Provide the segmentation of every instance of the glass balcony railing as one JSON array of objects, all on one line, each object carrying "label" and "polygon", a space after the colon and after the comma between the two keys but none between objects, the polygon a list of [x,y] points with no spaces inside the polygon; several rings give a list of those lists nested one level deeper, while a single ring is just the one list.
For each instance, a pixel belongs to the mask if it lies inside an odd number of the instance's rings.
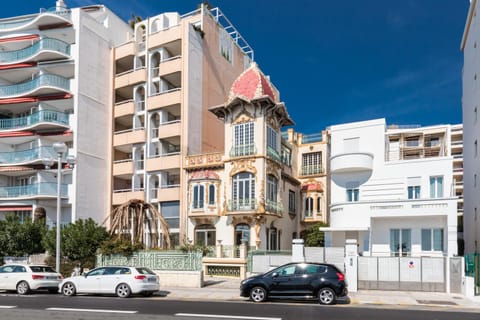
[{"label": "glass balcony railing", "polygon": [[50,147],[44,146],[46,147],[39,147],[31,149],[19,151],[11,152],[0,152],[0,163],[4,164],[13,163],[11,164],[34,161],[41,159],[56,159],[57,155],[53,148],[54,147]]},{"label": "glass balcony railing", "polygon": [[[38,196],[57,196],[57,183],[36,183],[28,185],[20,186],[12,186],[0,187],[0,198],[16,198]],[[67,196],[68,184],[61,184],[61,196]]]},{"label": "glass balcony railing", "polygon": [[34,56],[38,53],[44,50],[55,51],[66,55],[70,55],[70,45],[63,41],[57,39],[49,38],[44,38],[33,44],[32,46],[25,48],[19,50],[11,51],[0,52],[0,63],[12,63],[16,61],[23,61],[29,58]]},{"label": "glass balcony railing", "polygon": [[41,110],[25,117],[12,118],[6,119],[0,119],[0,130],[10,130],[19,128],[32,126],[38,123],[47,122],[68,125],[68,114],[60,112],[47,110]]},{"label": "glass balcony railing", "polygon": [[256,149],[254,144],[249,144],[247,145],[237,145],[232,147],[230,151],[230,157],[236,157],[243,156],[252,155],[256,154]]},{"label": "glass balcony railing", "polygon": [[0,98],[13,96],[17,96],[31,92],[38,88],[43,87],[55,87],[66,91],[70,90],[70,80],[61,76],[50,74],[43,74],[32,80],[17,84],[0,86]]},{"label": "glass balcony railing", "polygon": [[250,199],[246,198],[248,199],[241,199],[229,200],[228,203],[228,211],[245,211],[256,210],[258,206],[257,207],[257,203],[256,199]]},{"label": "glass balcony railing", "polygon": [[301,168],[300,175],[304,176],[307,175],[322,174],[323,172],[323,168],[321,164],[317,165],[312,165],[302,166]]},{"label": "glass balcony railing", "polygon": [[278,162],[281,162],[281,158],[277,150],[276,150],[269,146],[267,146],[267,156],[272,159]]},{"label": "glass balcony railing", "polygon": [[276,213],[274,214],[282,215],[284,211],[283,204],[280,202],[272,201],[267,199],[265,203],[265,205],[266,211]]}]

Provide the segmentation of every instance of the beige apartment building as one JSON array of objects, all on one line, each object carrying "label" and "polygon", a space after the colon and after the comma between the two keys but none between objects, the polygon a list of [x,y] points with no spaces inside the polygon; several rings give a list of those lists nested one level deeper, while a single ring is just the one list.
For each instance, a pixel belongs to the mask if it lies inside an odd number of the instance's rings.
[{"label": "beige apartment building", "polygon": [[184,196],[187,192],[183,172],[184,167],[183,160],[186,155],[224,150],[224,124],[208,111],[209,107],[223,103],[232,83],[249,65],[253,58],[253,50],[218,8],[208,9],[202,5],[200,9],[184,15],[176,13],[164,13],[135,24],[133,39],[115,48],[113,52],[115,66],[113,118],[111,204],[115,207],[131,199],[139,199],[153,204],[167,220],[174,246],[186,241],[179,236],[186,234],[187,220],[184,214],[188,205]]}]

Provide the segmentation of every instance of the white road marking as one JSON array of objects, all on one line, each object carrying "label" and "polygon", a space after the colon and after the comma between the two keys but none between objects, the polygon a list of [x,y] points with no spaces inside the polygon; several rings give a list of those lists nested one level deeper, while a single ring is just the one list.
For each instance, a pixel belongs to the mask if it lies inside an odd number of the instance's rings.
[{"label": "white road marking", "polygon": [[1,306],[0,304],[0,309],[12,309],[18,307],[16,306]]},{"label": "white road marking", "polygon": [[134,314],[138,312],[139,311],[133,311],[115,310],[95,309],[85,309],[67,308],[47,308],[44,310],[53,311],[66,311],[83,312],[87,312],[106,313],[117,313],[130,314]]},{"label": "white road marking", "polygon": [[192,317],[213,318],[217,318],[234,319],[238,319],[259,320],[282,320],[282,318],[264,317],[259,317],[239,316],[222,315],[206,314],[198,314],[182,313],[178,313],[174,315],[177,316]]}]

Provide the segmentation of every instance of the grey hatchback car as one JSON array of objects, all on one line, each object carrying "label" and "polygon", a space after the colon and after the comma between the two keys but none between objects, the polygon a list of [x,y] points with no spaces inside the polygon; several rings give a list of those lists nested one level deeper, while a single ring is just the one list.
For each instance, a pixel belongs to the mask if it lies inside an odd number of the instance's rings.
[{"label": "grey hatchback car", "polygon": [[241,296],[248,297],[255,302],[263,302],[269,298],[276,299],[318,299],[319,303],[327,305],[335,304],[338,297],[342,297],[346,296],[348,292],[344,274],[334,265],[321,263],[289,263],[260,275],[254,276],[246,279],[242,281],[240,286]]}]

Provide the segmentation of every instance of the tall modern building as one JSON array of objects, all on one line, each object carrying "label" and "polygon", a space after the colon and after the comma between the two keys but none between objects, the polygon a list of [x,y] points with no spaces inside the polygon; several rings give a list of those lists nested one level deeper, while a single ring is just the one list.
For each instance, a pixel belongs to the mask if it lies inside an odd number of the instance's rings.
[{"label": "tall modern building", "polygon": [[[109,173],[110,145],[109,136],[111,119],[112,83],[113,70],[111,62],[111,48],[125,42],[132,32],[128,25],[102,5],[68,9],[63,1],[57,1],[56,7],[34,14],[9,18],[0,20],[0,219],[10,212],[24,219],[33,219],[34,214],[46,215],[47,225],[56,224],[57,175],[57,154],[52,147],[55,142],[63,142],[68,146],[61,162],[62,169],[61,202],[62,210],[61,223],[67,223],[82,218],[91,217],[101,223],[109,209],[109,203],[105,201],[109,193]],[[67,168],[66,155],[76,156],[77,164],[73,170]]]},{"label": "tall modern building", "polygon": [[328,232],[329,243],[333,246],[343,246],[347,239],[357,239],[360,252],[365,255],[420,256],[452,256],[458,254],[457,239],[457,223],[458,215],[456,181],[462,181],[454,177],[457,166],[457,159],[452,153],[452,125],[442,125],[423,127],[416,126],[410,127],[386,126],[385,119],[374,120],[337,125],[330,127],[331,143],[330,172],[331,176],[330,189],[331,194],[330,215],[330,227],[322,229]]},{"label": "tall modern building", "polygon": [[207,108],[223,103],[233,82],[250,64],[253,58],[253,51],[240,34],[218,8],[210,9],[203,5],[199,9],[184,15],[176,13],[163,13],[135,24],[134,35],[131,40],[116,47],[114,51],[114,89],[112,141],[113,148],[111,192],[111,204],[114,208],[132,199],[139,199],[153,204],[167,220],[174,245],[185,242],[188,219],[186,214],[188,205],[185,201],[187,183],[183,174],[186,155],[223,151],[224,145],[224,124]]},{"label": "tall modern building", "polygon": [[478,196],[480,188],[479,181],[480,156],[478,153],[480,138],[480,125],[478,113],[480,112],[480,74],[478,71],[480,67],[480,60],[478,56],[478,47],[480,43],[480,27],[478,17],[479,2],[476,0],[471,1],[461,45],[461,49],[464,54],[464,65],[462,75],[463,90],[462,97],[463,124],[464,134],[464,149],[463,153],[464,157],[464,225],[465,253],[480,253],[480,197]]}]

